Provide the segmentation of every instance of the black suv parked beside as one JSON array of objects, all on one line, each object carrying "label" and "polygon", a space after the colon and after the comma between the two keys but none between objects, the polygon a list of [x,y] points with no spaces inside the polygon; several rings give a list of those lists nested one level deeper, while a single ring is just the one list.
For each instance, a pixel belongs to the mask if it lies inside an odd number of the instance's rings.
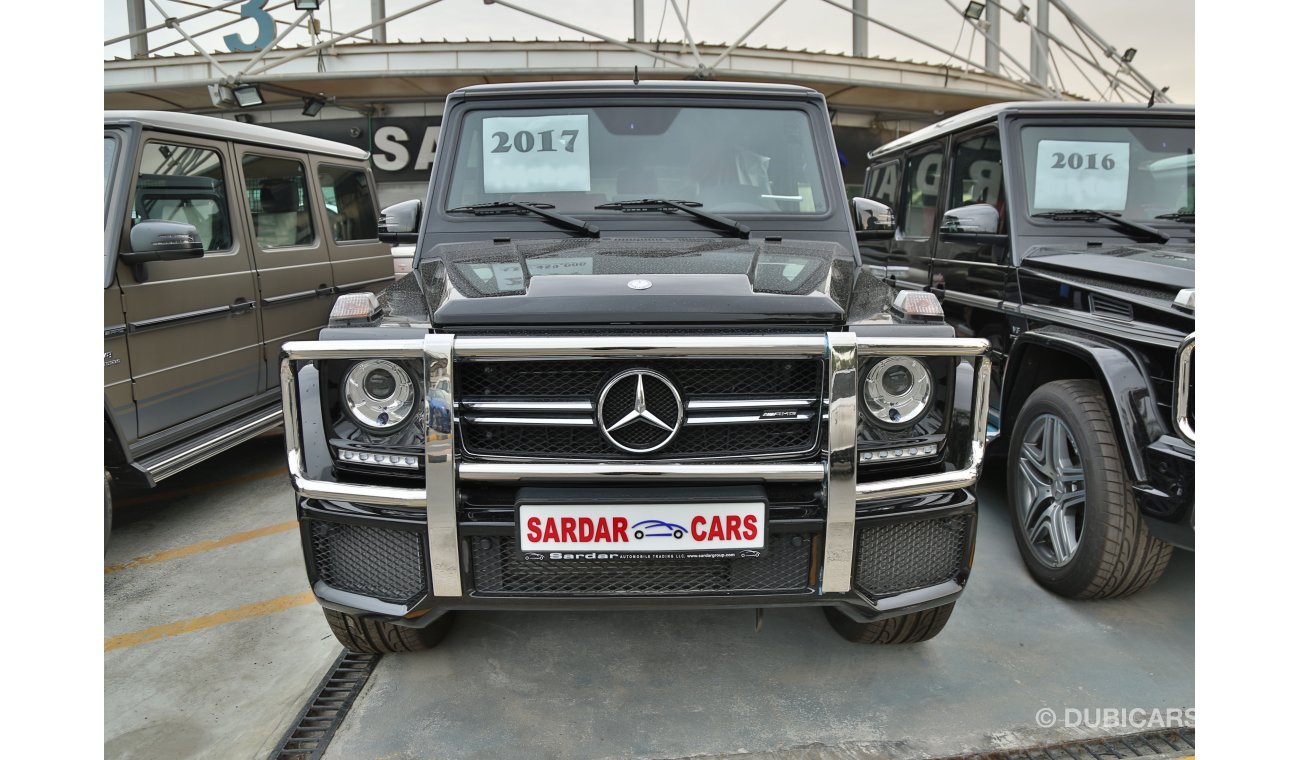
[{"label": "black suv parked beside", "polygon": [[876,274],[899,287],[930,291],[941,298],[946,317],[960,335],[984,337],[992,344],[993,368],[992,431],[1009,433],[1007,492],[1015,517],[1017,544],[1030,571],[1042,585],[1066,596],[1085,598],[1121,596],[1143,589],[1160,578],[1175,546],[1191,549],[1194,542],[1194,111],[1189,107],[1044,102],[997,104],[961,114],[884,146],[871,154],[863,198],[852,203],[870,229],[859,234],[861,258]]},{"label": "black suv parked beside", "polygon": [[390,239],[417,243],[414,271],[380,295],[342,297],[319,341],[287,344],[282,365],[288,452],[309,579],[338,639],[353,650],[399,651],[436,645],[455,611],[821,605],[840,634],[855,642],[898,643],[928,640],[944,626],[970,572],[975,530],[975,484],[983,457],[988,388],[985,340],[955,337],[932,294],[893,292],[860,263],[824,98],[806,87],[700,82],[567,82],[470,87],[450,94],[428,197],[384,210]]}]

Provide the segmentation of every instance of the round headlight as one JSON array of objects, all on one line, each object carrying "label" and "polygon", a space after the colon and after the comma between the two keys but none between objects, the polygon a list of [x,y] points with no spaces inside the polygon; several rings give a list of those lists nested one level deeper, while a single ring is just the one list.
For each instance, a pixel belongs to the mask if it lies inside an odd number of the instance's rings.
[{"label": "round headlight", "polygon": [[903,425],[914,421],[926,412],[931,401],[933,385],[931,374],[925,365],[913,358],[896,356],[880,360],[867,371],[863,386],[863,399],[867,412],[877,420],[887,426]]},{"label": "round headlight", "polygon": [[395,429],[410,418],[415,407],[415,386],[409,374],[395,363],[384,360],[367,360],[356,363],[348,372],[343,383],[343,396],[344,408],[352,419],[363,428],[378,432],[385,432]]}]

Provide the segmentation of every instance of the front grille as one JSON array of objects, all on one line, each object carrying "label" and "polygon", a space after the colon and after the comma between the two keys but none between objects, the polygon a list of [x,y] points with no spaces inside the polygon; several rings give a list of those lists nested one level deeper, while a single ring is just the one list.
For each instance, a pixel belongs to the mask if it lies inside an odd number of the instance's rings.
[{"label": "front grille", "polygon": [[423,540],[419,532],[313,520],[310,524],[312,549],[317,578],[333,588],[401,604],[412,602],[426,590]]},{"label": "front grille", "polygon": [[858,529],[856,561],[854,575],[856,585],[863,591],[875,597],[891,595],[935,585],[955,578],[964,567],[971,521],[967,514],[940,518],[892,522],[876,525],[868,523]]},{"label": "front grille", "polygon": [[[493,411],[490,423],[464,411],[459,415],[460,444],[468,456],[544,459],[700,459],[765,455],[795,457],[815,450],[821,423],[822,360],[802,359],[714,359],[550,361],[462,361],[456,367],[457,398],[464,410],[482,402],[579,403],[581,408],[560,411]],[[599,430],[596,409],[601,391],[610,380],[627,369],[647,369],[665,376],[676,388],[683,404],[712,401],[749,405],[733,412],[686,410],[686,421],[670,443],[650,453],[631,453],[613,446]],[[665,436],[662,431],[640,420],[622,429],[619,441],[630,448],[651,448]],[[613,424],[616,410],[630,409],[633,383],[616,384],[607,398],[607,423]],[[763,419],[765,401],[804,399],[809,405],[797,409],[797,421],[773,414]],[[513,424],[520,417],[554,418],[561,416],[572,424]],[[749,416],[757,420],[698,423],[707,417]],[[662,393],[662,385],[647,385],[648,403],[663,405],[652,394]]]},{"label": "front grille", "polygon": [[514,536],[476,536],[471,539],[474,586],[478,593],[521,595],[676,595],[730,593],[796,593],[808,590],[813,541],[813,533],[772,533],[762,557],[729,559],[692,558],[669,560],[634,559],[602,560],[525,560],[517,552]]}]

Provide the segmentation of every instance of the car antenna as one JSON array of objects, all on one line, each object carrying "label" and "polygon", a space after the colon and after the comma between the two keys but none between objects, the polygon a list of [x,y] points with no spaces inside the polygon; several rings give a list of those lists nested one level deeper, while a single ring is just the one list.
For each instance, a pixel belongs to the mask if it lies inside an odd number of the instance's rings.
[{"label": "car antenna", "polygon": [[634,66],[634,72],[633,79],[634,85],[639,85],[639,66]]},{"label": "car antenna", "polygon": [[1148,108],[1153,107],[1155,103],[1157,91],[1153,87],[1148,103]]}]

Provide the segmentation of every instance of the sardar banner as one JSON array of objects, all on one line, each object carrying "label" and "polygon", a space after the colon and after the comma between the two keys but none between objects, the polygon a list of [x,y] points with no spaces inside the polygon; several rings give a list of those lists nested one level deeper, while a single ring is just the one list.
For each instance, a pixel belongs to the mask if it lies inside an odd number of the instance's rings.
[{"label": "sardar banner", "polygon": [[374,132],[372,145],[364,118],[274,123],[268,126],[334,141],[373,151],[372,163],[378,182],[423,182],[428,181],[440,131],[441,116],[374,118],[369,125]]}]

